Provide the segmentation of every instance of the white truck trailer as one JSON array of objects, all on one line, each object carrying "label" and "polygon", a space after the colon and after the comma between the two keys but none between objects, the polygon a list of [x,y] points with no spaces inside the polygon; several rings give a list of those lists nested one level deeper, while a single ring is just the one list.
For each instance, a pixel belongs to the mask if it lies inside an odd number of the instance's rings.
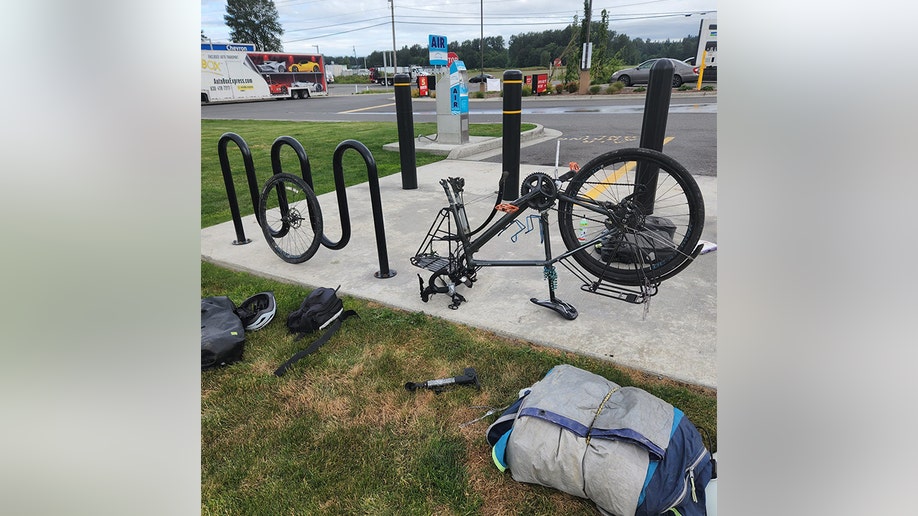
[{"label": "white truck trailer", "polygon": [[218,45],[202,44],[201,56],[202,68],[201,103],[253,101],[275,99],[299,99],[308,98],[316,92],[327,92],[325,78],[321,70],[325,68],[321,55],[254,52],[244,46],[229,44],[222,47]]}]

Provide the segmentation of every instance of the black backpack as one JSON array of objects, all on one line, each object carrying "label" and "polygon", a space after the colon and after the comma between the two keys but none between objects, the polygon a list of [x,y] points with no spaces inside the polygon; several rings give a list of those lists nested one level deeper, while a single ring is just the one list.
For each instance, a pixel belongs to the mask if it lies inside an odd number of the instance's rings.
[{"label": "black backpack", "polygon": [[606,262],[636,263],[647,264],[669,260],[675,253],[676,245],[673,240],[677,226],[668,219],[661,217],[650,215],[645,218],[646,229],[638,234],[627,233],[613,241],[603,242],[604,246],[600,248],[601,259]]},{"label": "black backpack", "polygon": [[236,306],[227,296],[201,298],[201,364],[202,370],[239,361],[242,355],[245,337],[245,332],[242,320],[236,313]]},{"label": "black backpack", "polygon": [[291,365],[306,356],[316,351],[339,329],[342,322],[349,317],[358,314],[352,310],[344,310],[342,300],[336,295],[339,287],[335,289],[321,287],[314,290],[303,300],[299,309],[295,310],[288,315],[286,324],[289,331],[297,334],[294,340],[298,340],[309,333],[328,328],[325,334],[305,349],[296,354],[283,364],[275,371],[275,375],[282,376]]}]

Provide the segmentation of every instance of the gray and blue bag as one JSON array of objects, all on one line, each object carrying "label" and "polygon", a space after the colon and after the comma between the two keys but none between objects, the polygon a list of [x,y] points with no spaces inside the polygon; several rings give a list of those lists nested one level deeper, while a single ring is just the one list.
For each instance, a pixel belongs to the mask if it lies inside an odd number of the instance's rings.
[{"label": "gray and blue bag", "polygon": [[514,480],[551,487],[572,495],[592,500],[601,513],[619,516],[662,514],[701,516],[706,514],[705,487],[715,474],[715,464],[697,429],[680,410],[639,388],[620,386],[600,376],[569,365],[558,365],[531,387],[488,428],[487,436],[495,465],[502,471],[509,470]]}]

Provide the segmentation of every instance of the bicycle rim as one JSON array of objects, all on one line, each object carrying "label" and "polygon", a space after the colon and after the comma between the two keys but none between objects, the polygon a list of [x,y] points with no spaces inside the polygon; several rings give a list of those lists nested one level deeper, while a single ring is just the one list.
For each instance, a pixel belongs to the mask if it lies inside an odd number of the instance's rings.
[{"label": "bicycle rim", "polygon": [[634,286],[658,283],[678,273],[689,260],[701,235],[704,221],[704,204],[696,182],[683,166],[668,156],[652,149],[633,148],[613,151],[602,155],[587,163],[570,182],[565,192],[568,198],[559,201],[559,223],[564,244],[569,251],[583,247],[571,256],[584,268],[597,277],[615,284]]},{"label": "bicycle rim", "polygon": [[318,248],[323,230],[322,217],[317,198],[312,190],[303,179],[289,174],[281,173],[273,176],[266,182],[259,201],[258,219],[266,240],[271,248],[280,258],[289,263],[301,263],[312,257]]}]

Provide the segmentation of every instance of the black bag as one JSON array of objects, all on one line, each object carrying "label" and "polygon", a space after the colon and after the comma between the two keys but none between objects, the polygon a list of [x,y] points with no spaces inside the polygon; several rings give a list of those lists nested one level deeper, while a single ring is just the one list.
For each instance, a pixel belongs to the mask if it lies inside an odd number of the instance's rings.
[{"label": "black bag", "polygon": [[650,215],[645,218],[645,230],[638,234],[626,233],[615,241],[605,242],[600,251],[601,259],[606,262],[634,263],[647,264],[671,259],[675,252],[676,246],[673,239],[675,234],[675,225],[668,219],[661,217]]},{"label": "black bag", "polygon": [[321,287],[314,290],[307,296],[301,304],[300,308],[290,313],[287,318],[287,324],[288,330],[297,334],[295,341],[300,339],[308,333],[328,328],[325,334],[305,349],[296,354],[278,368],[274,374],[281,377],[286,371],[288,367],[304,357],[316,351],[339,329],[342,322],[349,317],[357,315],[354,310],[343,310],[343,303],[336,294],[339,287],[335,289]]},{"label": "black bag", "polygon": [[244,327],[242,321],[236,313],[236,305],[226,296],[201,298],[201,364],[202,370],[239,361],[242,355],[245,337]]},{"label": "black bag", "polygon": [[290,313],[287,318],[287,326],[290,331],[298,334],[295,340],[298,340],[308,333],[323,329],[336,318],[343,313],[343,303],[336,295],[337,289],[321,287],[312,291],[302,302],[300,308]]}]

